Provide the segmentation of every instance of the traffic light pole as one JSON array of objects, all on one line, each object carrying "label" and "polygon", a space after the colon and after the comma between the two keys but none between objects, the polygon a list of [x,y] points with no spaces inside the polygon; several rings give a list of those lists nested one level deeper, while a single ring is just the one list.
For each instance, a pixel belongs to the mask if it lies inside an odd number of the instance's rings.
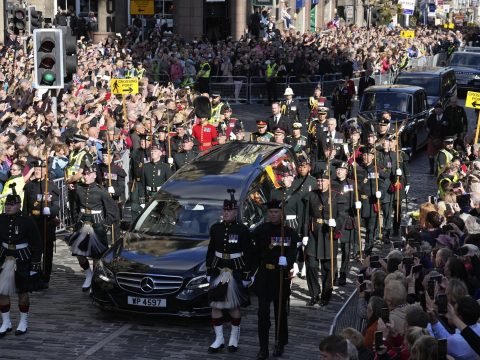
[{"label": "traffic light pole", "polygon": [[55,123],[55,125],[58,125],[57,104],[57,89],[51,89],[50,92],[51,101],[52,107],[52,111],[54,115]]}]

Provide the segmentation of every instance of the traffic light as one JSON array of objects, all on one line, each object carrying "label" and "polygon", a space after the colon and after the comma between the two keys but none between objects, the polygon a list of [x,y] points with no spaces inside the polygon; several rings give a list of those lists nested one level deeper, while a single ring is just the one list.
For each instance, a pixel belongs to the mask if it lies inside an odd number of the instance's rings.
[{"label": "traffic light", "polygon": [[28,9],[28,13],[29,33],[32,34],[35,29],[39,29],[42,28],[42,21],[43,21],[42,17],[41,12],[37,11],[36,10],[34,6],[30,6]]},{"label": "traffic light", "polygon": [[24,33],[26,28],[26,15],[27,13],[25,9],[21,7],[15,7],[13,14],[13,30],[15,35],[20,35]]},{"label": "traffic light", "polygon": [[34,66],[35,80],[38,88],[51,89],[64,87],[64,74],[65,72],[63,60],[64,55],[63,42],[63,31],[60,29],[36,29],[33,31],[34,43]]},{"label": "traffic light", "polygon": [[65,73],[64,74],[66,83],[72,80],[72,75],[76,73],[77,69],[77,41],[76,36],[72,35],[72,31],[70,27],[63,26],[56,27],[62,29],[63,33],[64,55],[63,61]]}]

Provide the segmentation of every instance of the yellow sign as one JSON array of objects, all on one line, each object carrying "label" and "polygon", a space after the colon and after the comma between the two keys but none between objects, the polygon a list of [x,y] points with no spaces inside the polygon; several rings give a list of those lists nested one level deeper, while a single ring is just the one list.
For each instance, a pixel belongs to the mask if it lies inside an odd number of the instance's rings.
[{"label": "yellow sign", "polygon": [[443,27],[447,29],[447,28],[449,29],[453,29],[455,28],[455,24],[453,23],[447,23],[443,24]]},{"label": "yellow sign", "polygon": [[130,3],[130,14],[133,15],[153,15],[155,14],[154,5],[154,0],[131,0]]},{"label": "yellow sign", "polygon": [[138,79],[131,78],[133,79],[117,79],[113,78],[115,79],[111,79],[110,84],[111,90],[113,94],[138,94],[139,90],[138,81]]},{"label": "yellow sign", "polygon": [[406,39],[411,38],[415,38],[415,31],[413,30],[401,30],[400,35],[401,38],[405,38]]},{"label": "yellow sign", "polygon": [[467,91],[469,92],[467,94],[465,106],[470,108],[479,109],[480,109],[480,92]]}]

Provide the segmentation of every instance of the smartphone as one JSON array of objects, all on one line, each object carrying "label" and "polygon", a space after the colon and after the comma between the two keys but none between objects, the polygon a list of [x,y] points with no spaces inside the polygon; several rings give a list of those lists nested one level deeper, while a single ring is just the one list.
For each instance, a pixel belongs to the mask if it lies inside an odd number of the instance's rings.
[{"label": "smartphone", "polygon": [[367,285],[368,284],[364,282],[360,284],[359,290],[360,292],[364,292],[366,289]]},{"label": "smartphone", "polygon": [[447,302],[447,295],[445,294],[441,294],[437,296],[436,300],[436,304],[438,309],[438,313],[441,314],[446,314],[448,309],[447,308],[448,303]]},{"label": "smartphone", "polygon": [[370,262],[370,266],[372,269],[376,269],[381,268],[381,265],[379,261],[372,261],[374,262]]},{"label": "smartphone", "polygon": [[363,274],[359,274],[358,277],[358,281],[361,285],[364,281],[364,276]]},{"label": "smartphone", "polygon": [[382,308],[381,311],[381,319],[382,319],[384,323],[389,323],[389,309],[387,308]]},{"label": "smartphone", "polygon": [[381,331],[376,331],[374,341],[376,351],[377,350],[379,350],[383,344],[383,332]]},{"label": "smartphone", "polygon": [[402,259],[402,264],[406,266],[412,266],[414,262],[414,259],[410,257],[406,257]]},{"label": "smartphone", "polygon": [[434,298],[435,288],[435,280],[430,279],[428,282],[427,286],[427,290],[428,296],[432,299]]},{"label": "smartphone", "polygon": [[445,360],[447,356],[447,339],[438,339],[438,359],[441,360]]},{"label": "smartphone", "polygon": [[377,255],[371,255],[370,258],[370,262],[380,261],[379,260],[379,256]]},{"label": "smartphone", "polygon": [[418,265],[413,266],[411,271],[412,271],[413,274],[420,273],[422,271],[422,267],[424,267],[420,264]]},{"label": "smartphone", "polygon": [[454,188],[460,188],[461,187],[461,183],[459,182],[454,183],[452,184],[452,188],[456,189]]}]

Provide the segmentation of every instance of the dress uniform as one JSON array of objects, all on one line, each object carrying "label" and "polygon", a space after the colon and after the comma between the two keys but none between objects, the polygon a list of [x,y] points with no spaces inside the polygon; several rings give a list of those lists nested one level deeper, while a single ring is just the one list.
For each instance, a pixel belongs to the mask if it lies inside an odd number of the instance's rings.
[{"label": "dress uniform", "polygon": [[198,156],[198,152],[193,150],[193,140],[191,137],[187,136],[188,137],[185,137],[181,146],[181,147],[178,152],[174,154],[174,159],[175,169],[177,170],[184,166],[185,164],[189,163]]},{"label": "dress uniform", "polygon": [[95,182],[96,174],[96,169],[92,167],[85,167],[83,172],[84,176],[84,181],[77,186],[75,190],[77,209],[79,215],[76,225],[76,231],[69,239],[72,255],[77,256],[81,267],[86,271],[86,278],[82,287],[83,291],[87,291],[90,287],[93,273],[92,272],[87,258],[99,259],[108,248],[108,244],[107,233],[111,226],[119,221],[119,213],[117,205],[105,189]]},{"label": "dress uniform", "polygon": [[379,120],[378,124],[378,128],[376,138],[376,144],[381,146],[385,140],[386,139],[393,134],[389,133],[390,122],[391,118],[389,113],[388,112],[384,112]]},{"label": "dress uniform", "polygon": [[[355,181],[348,178],[348,174],[349,166],[347,162],[340,161],[335,164],[337,176],[332,181],[332,188],[335,192],[340,213],[342,218],[344,219],[342,227],[337,227],[341,233],[340,241],[341,257],[340,275],[337,284],[342,286],[346,284],[346,277],[350,268],[350,260],[352,251],[355,254],[357,250],[358,238],[358,223],[356,219],[355,200]],[[341,172],[345,170],[345,174]]]},{"label": "dress uniform", "polygon": [[142,171],[142,175],[141,184],[143,196],[148,203],[154,195],[159,191],[161,187],[168,179],[173,173],[169,165],[161,161],[159,155],[156,159],[153,153],[154,151],[158,152],[162,150],[161,149],[158,143],[154,141],[151,147],[151,162],[145,164]]},{"label": "dress uniform", "polygon": [[140,148],[132,151],[131,153],[130,172],[130,177],[132,180],[131,184],[129,185],[131,194],[130,196],[131,204],[132,218],[136,218],[140,214],[141,210],[141,205],[145,203],[144,193],[143,189],[141,185],[143,169],[144,165],[150,161],[150,153],[147,148],[147,135],[141,135]]},{"label": "dress uniform", "polygon": [[207,275],[212,291],[223,284],[227,284],[226,291],[219,294],[210,296],[212,311],[212,323],[216,336],[214,343],[208,349],[210,353],[214,353],[224,346],[223,323],[222,310],[229,310],[231,322],[231,332],[228,349],[231,353],[237,351],[240,333],[240,306],[248,305],[248,294],[247,287],[251,285],[253,270],[252,265],[253,245],[248,227],[237,221],[238,205],[231,191],[231,199],[224,201],[223,208],[224,212],[223,221],[215,224],[210,229],[210,241],[208,247],[206,259]]},{"label": "dress uniform", "polygon": [[307,138],[306,136],[301,134],[302,124],[298,122],[292,124],[293,131],[293,135],[291,135],[287,136],[287,141],[286,139],[287,144],[291,145],[294,152],[298,155],[305,153],[306,153],[307,149]]},{"label": "dress uniform", "polygon": [[352,106],[352,95],[349,88],[345,85],[345,80],[340,80],[339,85],[335,89],[332,96],[332,106],[334,110],[334,116],[341,125],[345,119],[350,117],[350,113]]},{"label": "dress uniform", "polygon": [[257,120],[256,122],[258,130],[258,131],[252,133],[251,132],[250,141],[265,142],[273,142],[274,135],[270,132],[267,131],[267,129],[268,123],[264,120]]},{"label": "dress uniform", "polygon": [[345,132],[346,142],[342,144],[342,145],[338,154],[338,159],[348,162],[351,166],[354,162],[361,162],[361,154],[360,150],[361,146],[360,142],[361,134],[361,128],[356,121],[349,122],[349,120],[347,120],[346,126],[343,127]]},{"label": "dress uniform", "polygon": [[2,319],[2,325],[0,329],[0,337],[4,337],[12,328],[10,316],[10,297],[17,292],[19,301],[20,320],[14,335],[22,335],[26,333],[28,327],[29,299],[28,292],[38,290],[40,283],[39,273],[41,270],[42,242],[37,226],[32,218],[22,215],[20,211],[21,199],[12,188],[13,193],[7,196],[5,213],[0,215],[0,255],[0,266],[2,270],[0,274],[0,300],[2,304],[0,308]]},{"label": "dress uniform", "polygon": [[[258,269],[255,279],[255,288],[258,298],[258,333],[260,348],[257,359],[267,359],[269,351],[270,305],[274,303],[275,322],[276,328],[275,334],[279,334],[273,356],[281,356],[285,346],[288,342],[287,301],[290,295],[290,283],[289,272],[295,261],[297,245],[299,238],[295,230],[287,226],[282,227],[281,214],[281,202],[274,200],[267,204],[270,220],[258,226],[255,230],[253,236],[255,245],[256,265]],[[280,285],[280,271],[283,272],[282,294],[279,293]],[[278,316],[280,310],[280,323],[278,323]],[[282,239],[283,241],[283,254],[282,251]]]},{"label": "dress uniform", "polygon": [[[123,200],[125,196],[125,179],[127,175],[124,169],[117,165],[112,163],[108,166],[109,159],[108,158],[108,154],[104,152],[103,157],[103,162],[98,165],[97,176],[97,182],[110,192],[109,193],[115,201],[119,202]],[[114,154],[110,153],[110,163],[113,158]]]},{"label": "dress uniform", "polygon": [[[338,242],[339,233],[335,228],[341,229],[343,224],[343,220],[340,213],[336,194],[332,191],[330,203],[329,187],[330,183],[327,171],[321,171],[316,175],[317,179],[318,189],[309,193],[305,200],[305,211],[303,225],[303,242],[305,246],[307,272],[306,273],[308,289],[311,300],[306,304],[312,306],[319,301],[321,306],[326,306],[329,302],[333,289],[331,279],[331,272],[336,272],[336,255],[338,251]],[[321,267],[322,279],[322,289],[320,297],[320,286],[318,280],[319,267]],[[333,255],[334,269],[331,265],[332,253]],[[333,231],[333,239],[330,238],[330,231]]]},{"label": "dress uniform", "polygon": [[291,119],[292,122],[300,122],[301,117],[300,116],[300,104],[296,101],[292,99],[294,95],[293,90],[289,87],[287,87],[284,94],[287,98],[286,100],[282,101],[280,105],[281,107],[281,114],[286,116]]},{"label": "dress uniform", "polygon": [[312,118],[314,118],[318,116],[318,110],[320,107],[324,107],[327,100],[326,97],[321,96],[321,89],[319,85],[315,90],[313,96],[309,97],[308,110],[309,108],[309,117],[307,120],[308,124],[310,122]]},{"label": "dress uniform", "polygon": [[57,217],[59,213],[60,203],[60,190],[52,180],[48,179],[48,183],[46,185],[46,163],[40,160],[35,165],[35,178],[26,184],[24,194],[24,199],[23,214],[30,216],[34,219],[38,229],[39,229],[41,238],[44,245],[43,254],[43,274],[44,286],[48,289],[52,268],[54,243],[56,239],[56,227],[58,222]]},{"label": "dress uniform", "polygon": [[192,135],[198,142],[200,151],[206,150],[218,144],[217,140],[218,136],[217,128],[213,125],[209,124],[208,121],[211,115],[211,106],[210,101],[206,96],[201,96],[196,98],[194,103],[196,116],[200,119],[200,123],[193,126],[192,131]]},{"label": "dress uniform", "polygon": [[320,107],[318,110],[319,117],[318,120],[312,119],[309,124],[307,135],[307,147],[311,162],[313,166],[316,161],[320,160],[325,159],[324,154],[324,150],[326,146],[326,132],[328,131],[327,124],[327,118],[328,108],[324,107]]},{"label": "dress uniform", "polygon": [[[361,215],[366,232],[365,233],[365,254],[369,255],[373,247],[376,234],[379,228],[378,217],[378,212],[381,210],[379,206],[382,201],[382,197],[384,193],[385,185],[386,173],[379,168],[377,163],[378,172],[374,165],[375,148],[373,147],[365,146],[361,148],[362,156],[362,163],[357,170],[358,182],[361,205]],[[378,180],[378,192],[376,189],[376,184]]]}]

